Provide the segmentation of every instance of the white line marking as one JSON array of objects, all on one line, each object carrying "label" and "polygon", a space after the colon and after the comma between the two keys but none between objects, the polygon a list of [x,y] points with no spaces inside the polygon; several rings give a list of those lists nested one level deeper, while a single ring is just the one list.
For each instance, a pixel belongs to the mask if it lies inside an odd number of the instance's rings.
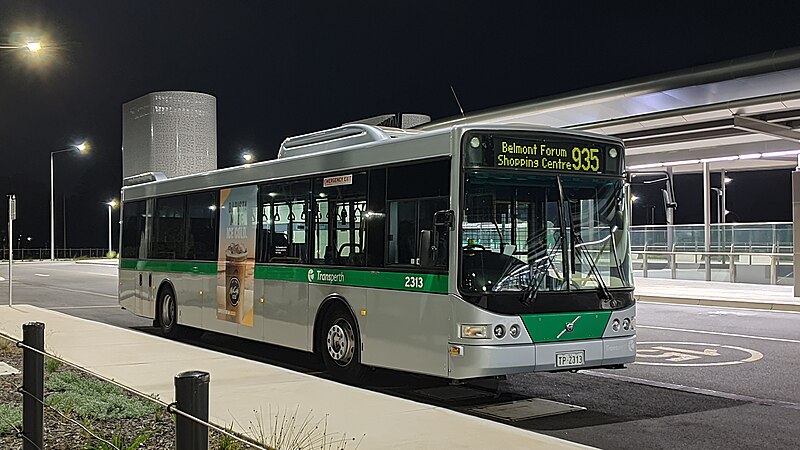
[{"label": "white line marking", "polygon": [[703,334],[723,336],[744,338],[751,339],[782,342],[791,343],[796,343],[800,344],[800,340],[789,339],[747,335],[741,334],[718,332],[686,329],[654,326],[649,326],[637,324],[637,328],[650,329],[681,332]]},{"label": "white line marking", "polygon": [[84,274],[102,276],[117,277],[117,273],[109,273],[95,272],[79,270],[70,270],[54,269],[50,269],[51,271],[62,272],[73,274]]},{"label": "white line marking", "polygon": [[51,277],[49,276],[51,275],[47,274],[34,273],[34,276],[43,277]]},{"label": "white line marking", "polygon": [[122,308],[118,305],[92,305],[88,306],[71,306],[55,307],[51,307],[47,309],[54,310],[61,310],[82,309],[86,309],[109,308]]}]

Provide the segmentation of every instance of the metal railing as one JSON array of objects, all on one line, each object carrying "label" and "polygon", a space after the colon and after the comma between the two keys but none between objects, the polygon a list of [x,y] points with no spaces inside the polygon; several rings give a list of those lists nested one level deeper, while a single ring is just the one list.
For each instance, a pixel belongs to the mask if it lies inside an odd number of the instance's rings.
[{"label": "metal railing", "polygon": [[[748,252],[783,253],[792,253],[793,243],[793,226],[791,222],[773,222],[769,223],[736,223],[712,224],[710,248],[718,252],[728,251],[732,248],[736,251]],[[631,241],[633,250],[655,249],[680,251],[689,251],[700,252],[705,251],[704,224],[691,224],[689,225],[644,225],[631,227]]]},{"label": "metal railing", "polygon": [[[55,256],[56,259],[102,258],[107,256],[108,248],[93,248],[87,247],[85,248],[66,248],[56,249]],[[14,248],[14,261],[35,260],[50,260],[50,248]],[[0,254],[0,260],[7,261],[9,252],[8,248],[3,248]]]},{"label": "metal railing", "polygon": [[632,252],[632,258],[634,273],[645,278],[691,279],[698,280],[780,285],[793,285],[794,276],[793,267],[793,257],[792,253],[772,252],[743,252],[732,250],[727,252],[671,251],[647,248],[644,250]]}]

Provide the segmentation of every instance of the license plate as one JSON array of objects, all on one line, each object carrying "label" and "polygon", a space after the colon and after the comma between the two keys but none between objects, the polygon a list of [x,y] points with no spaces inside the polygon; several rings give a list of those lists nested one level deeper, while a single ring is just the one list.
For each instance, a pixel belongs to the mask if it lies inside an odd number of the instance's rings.
[{"label": "license plate", "polygon": [[561,367],[582,366],[584,363],[584,351],[576,351],[574,352],[556,353],[556,367]]}]

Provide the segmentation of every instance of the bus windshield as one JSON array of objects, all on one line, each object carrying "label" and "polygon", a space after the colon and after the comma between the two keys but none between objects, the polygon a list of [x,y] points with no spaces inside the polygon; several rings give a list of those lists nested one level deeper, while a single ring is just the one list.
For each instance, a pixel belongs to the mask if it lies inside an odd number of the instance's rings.
[{"label": "bus windshield", "polygon": [[632,275],[628,253],[628,231],[624,211],[623,180],[619,178],[545,174],[508,173],[484,171],[466,173],[462,220],[462,262],[460,280],[462,293],[469,294],[517,293],[523,302],[533,302],[539,294],[568,291],[587,292],[593,291],[606,300],[612,300],[611,288],[632,288]]}]

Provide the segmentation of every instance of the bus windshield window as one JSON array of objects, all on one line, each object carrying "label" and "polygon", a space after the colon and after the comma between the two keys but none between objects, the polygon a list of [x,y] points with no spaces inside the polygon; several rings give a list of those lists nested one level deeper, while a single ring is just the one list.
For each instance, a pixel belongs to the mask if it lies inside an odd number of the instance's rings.
[{"label": "bus windshield window", "polygon": [[463,292],[486,294],[496,292],[531,292],[596,290],[632,286],[631,262],[626,258],[628,243],[621,179],[528,174],[506,174],[490,172],[475,172],[466,175],[463,217],[461,285]]}]

